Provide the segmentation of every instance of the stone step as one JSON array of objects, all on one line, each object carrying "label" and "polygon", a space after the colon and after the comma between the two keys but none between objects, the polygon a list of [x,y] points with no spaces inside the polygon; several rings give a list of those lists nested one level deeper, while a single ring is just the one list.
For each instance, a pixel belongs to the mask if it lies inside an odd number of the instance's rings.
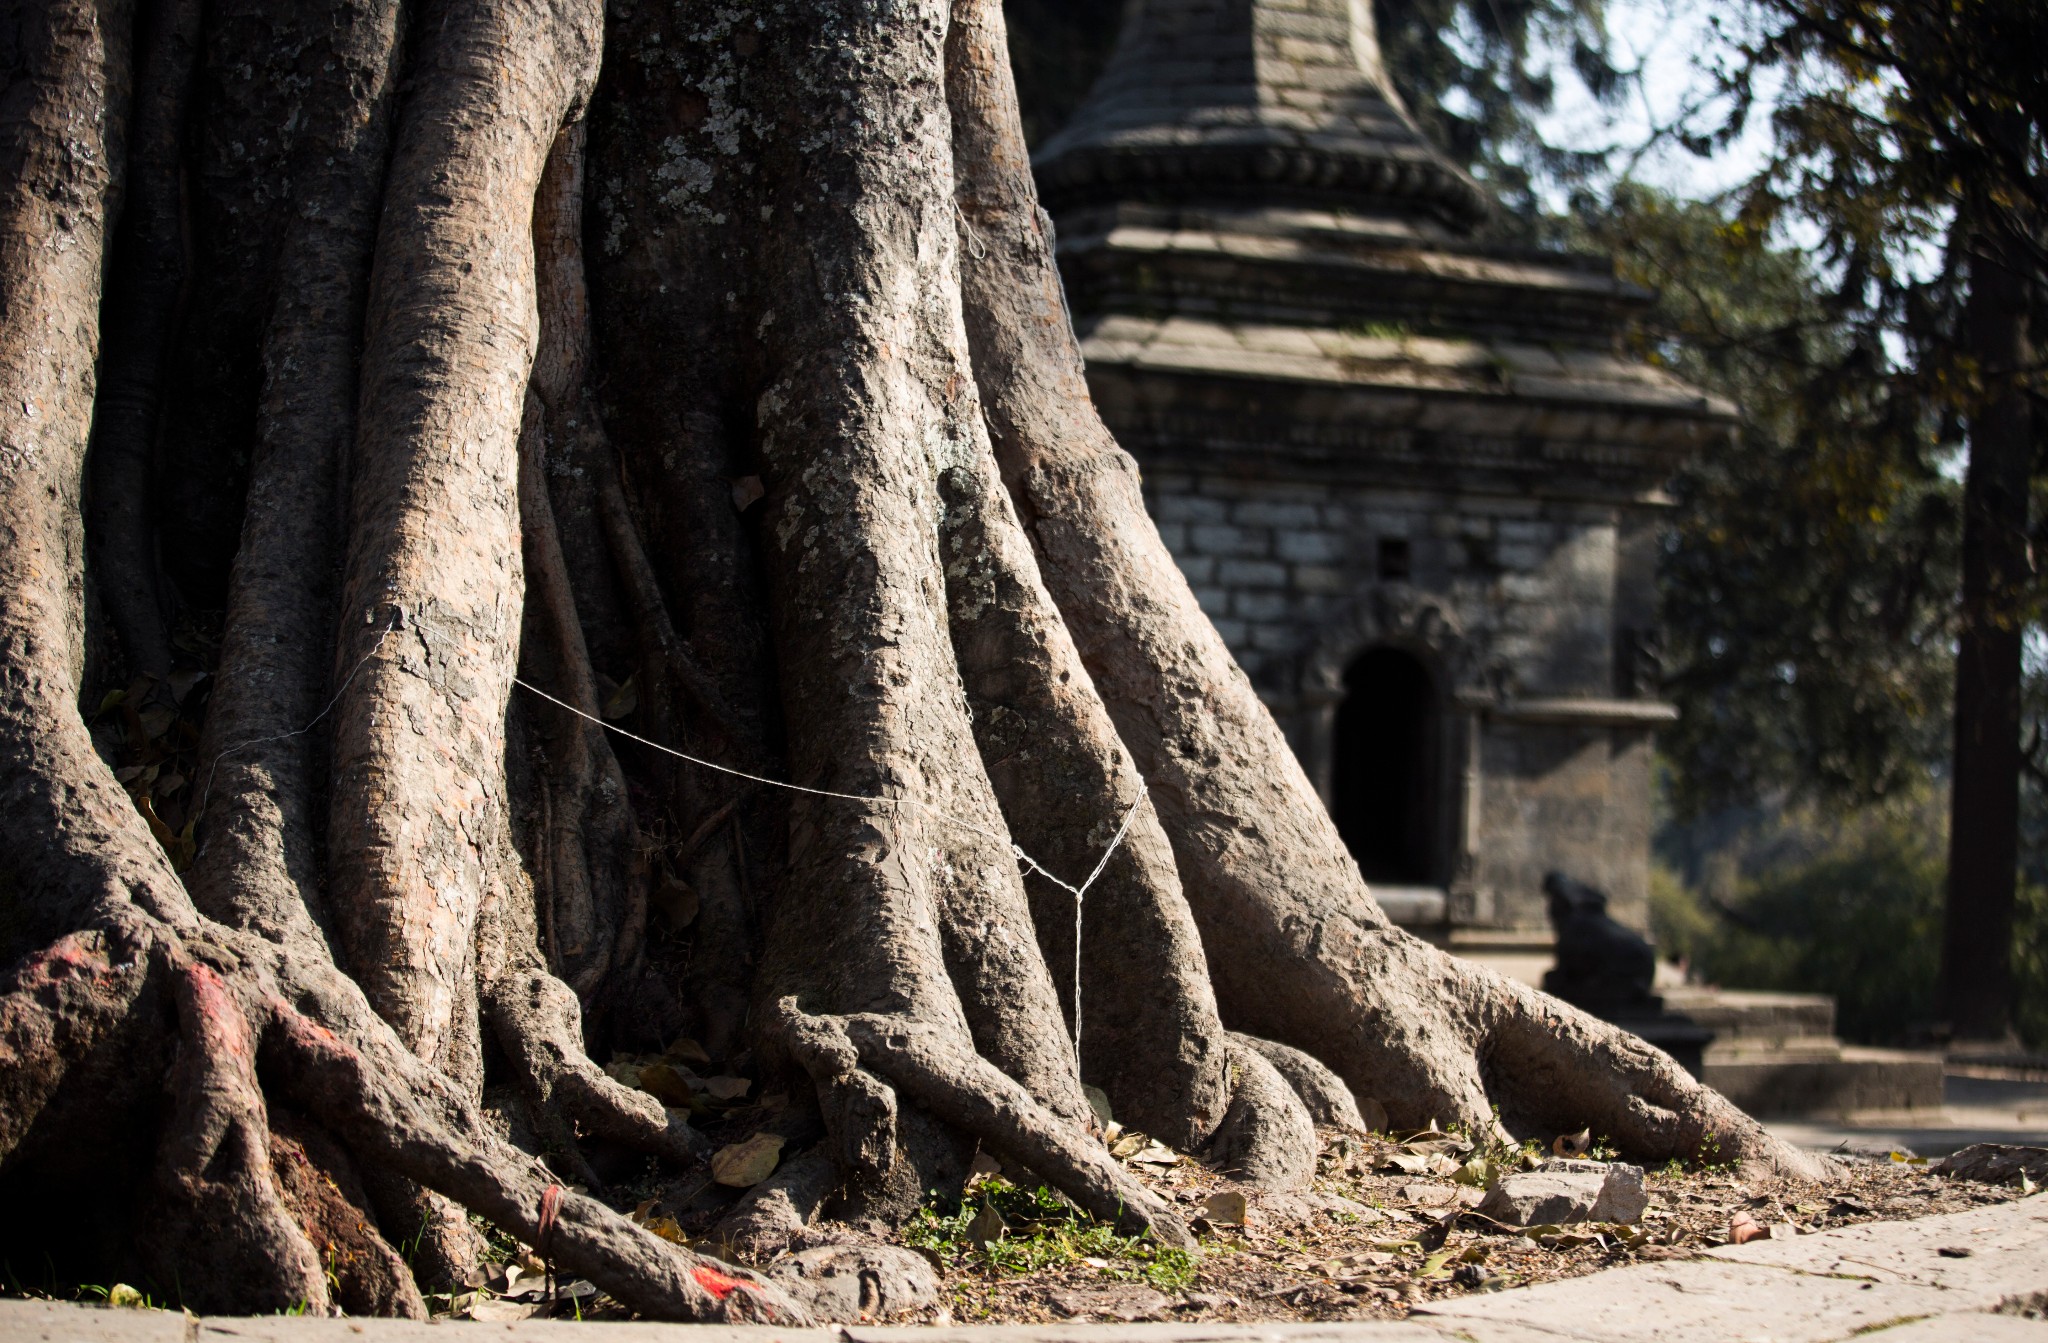
[{"label": "stone step", "polygon": [[1734,1038],[1717,1037],[1706,1051],[1706,1059],[1718,1065],[1736,1065],[1765,1063],[1788,1064],[1832,1063],[1842,1059],[1846,1047],[1840,1039],[1830,1035],[1817,1037],[1799,1036],[1778,1039]]},{"label": "stone step", "polygon": [[1722,1053],[1720,1044],[1708,1050],[1701,1079],[1749,1113],[1760,1116],[1843,1115],[1860,1112],[1935,1111],[1943,1103],[1943,1065],[1940,1053],[1835,1045],[1835,1053],[1818,1048],[1793,1050],[1743,1049]]},{"label": "stone step", "polygon": [[1828,1037],[1835,1035],[1835,1001],[1830,995],[1731,990],[1692,985],[1658,986],[1668,1011],[1684,1014],[1715,1033],[1719,1041],[1742,1039],[1776,1039]]}]

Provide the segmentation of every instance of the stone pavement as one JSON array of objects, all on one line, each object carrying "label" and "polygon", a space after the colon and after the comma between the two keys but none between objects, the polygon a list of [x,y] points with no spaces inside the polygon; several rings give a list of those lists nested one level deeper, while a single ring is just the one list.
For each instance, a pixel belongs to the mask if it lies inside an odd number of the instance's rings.
[{"label": "stone pavement", "polygon": [[605,1343],[1819,1343],[1855,1338],[1894,1343],[2048,1343],[2048,1323],[2014,1313],[2048,1307],[2048,1194],[1985,1209],[1906,1222],[1865,1224],[1791,1239],[1720,1248],[1701,1258],[1640,1263],[1576,1279],[1433,1303],[1402,1322],[1244,1325],[1188,1323],[899,1328],[854,1326],[812,1330],[553,1321],[504,1324],[286,1318],[195,1318],[173,1313],[0,1300],[0,1343],[460,1343],[464,1337],[508,1343],[576,1343],[602,1333]]},{"label": "stone pavement", "polygon": [[2048,1145],[2048,1082],[2007,1078],[1970,1077],[1952,1071],[1944,1080],[1944,1102],[1940,1111],[1892,1116],[1763,1120],[1769,1131],[1799,1146],[1823,1151],[1843,1147],[1853,1151],[1879,1151],[1896,1148],[1935,1158],[1978,1142]]}]

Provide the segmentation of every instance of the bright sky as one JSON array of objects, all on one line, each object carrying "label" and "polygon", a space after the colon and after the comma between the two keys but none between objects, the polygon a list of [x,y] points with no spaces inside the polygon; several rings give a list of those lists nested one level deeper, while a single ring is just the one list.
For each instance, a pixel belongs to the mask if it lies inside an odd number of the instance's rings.
[{"label": "bright sky", "polygon": [[[1560,65],[1558,106],[1540,122],[1548,139],[1561,147],[1590,148],[1612,145],[1622,148],[1617,164],[1652,137],[1653,131],[1695,113],[1695,125],[1712,126],[1719,119],[1705,103],[1713,88],[1709,72],[1701,67],[1727,51],[1726,39],[1715,32],[1709,17],[1718,11],[1734,22],[1739,7],[1706,0],[1611,0],[1607,16],[1616,66],[1639,71],[1624,99],[1612,107],[1597,104],[1565,63]],[[1695,199],[1720,193],[1755,171],[1769,150],[1768,117],[1753,115],[1742,138],[1711,158],[1700,158],[1670,140],[1649,149],[1634,165],[1633,178]]]}]

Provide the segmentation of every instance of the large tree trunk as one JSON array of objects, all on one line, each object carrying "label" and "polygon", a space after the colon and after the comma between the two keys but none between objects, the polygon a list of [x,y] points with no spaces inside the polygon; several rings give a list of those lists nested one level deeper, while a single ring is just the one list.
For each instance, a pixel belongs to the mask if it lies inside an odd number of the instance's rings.
[{"label": "large tree trunk", "polygon": [[2013,1025],[2012,935],[2017,885],[2025,608],[2034,579],[2028,524],[2030,484],[2035,452],[2029,394],[2018,378],[2031,365],[2028,286],[2023,271],[2006,264],[2007,241],[1988,230],[1975,239],[1964,318],[1965,340],[1985,386],[1970,418],[1963,502],[1962,583],[1957,654],[1949,853],[1941,969],[1941,1014],[1956,1040],[2006,1042]]},{"label": "large tree trunk", "polygon": [[[1313,1175],[1317,1126],[1358,1126],[1362,1096],[1403,1124],[1504,1121],[1517,1134],[1596,1128],[1637,1156],[1803,1160],[1633,1037],[1423,946],[1386,923],[1273,724],[1198,608],[1141,507],[1135,471],[1093,413],[1027,168],[995,0],[844,0],[724,18],[688,4],[368,0],[256,9],[44,0],[24,7],[1,115],[8,187],[0,219],[0,827],[0,1199],[58,1190],[92,1213],[33,1233],[80,1280],[144,1271],[200,1309],[422,1311],[410,1272],[429,1288],[471,1266],[479,1214],[649,1315],[800,1322],[807,1307],[759,1278],[668,1244],[563,1183],[595,1180],[580,1140],[626,1142],[679,1169],[703,1158],[684,1116],[600,1070],[591,1049],[688,1035],[790,1097],[791,1160],[718,1233],[753,1259],[774,1255],[822,1208],[892,1218],[959,1184],[976,1143],[1038,1172],[1093,1215],[1174,1243],[1188,1236],[1168,1204],[1107,1155],[1084,1082],[1132,1123],[1287,1197]],[[563,1176],[509,1144],[482,1108],[486,1086],[518,1098]],[[195,528],[240,518],[231,566]],[[650,890],[671,920],[651,954]]]}]

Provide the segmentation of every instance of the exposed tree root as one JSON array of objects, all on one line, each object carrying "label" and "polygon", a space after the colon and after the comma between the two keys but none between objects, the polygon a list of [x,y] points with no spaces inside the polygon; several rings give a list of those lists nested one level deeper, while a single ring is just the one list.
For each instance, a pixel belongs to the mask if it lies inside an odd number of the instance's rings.
[{"label": "exposed tree root", "polygon": [[720,1221],[707,1239],[725,1256],[744,1263],[765,1263],[797,1243],[842,1183],[840,1168],[829,1152],[816,1147],[783,1162],[767,1180],[751,1189]]},{"label": "exposed tree root", "polygon": [[266,1107],[256,1074],[255,1043],[240,1004],[218,972],[203,962],[181,966],[171,972],[171,991],[180,1021],[181,1040],[170,1080],[171,1110],[160,1144],[150,1215],[168,1233],[151,1241],[160,1256],[158,1276],[199,1301],[236,1300],[254,1311],[275,1312],[300,1306],[325,1314],[330,1304],[320,1256],[281,1197],[272,1170]]},{"label": "exposed tree root", "polygon": [[352,1316],[392,1316],[424,1320],[428,1312],[406,1263],[377,1230],[368,1200],[347,1151],[327,1132],[301,1116],[274,1103],[269,1105],[271,1169],[279,1194],[317,1251],[330,1280],[333,1305]]}]

